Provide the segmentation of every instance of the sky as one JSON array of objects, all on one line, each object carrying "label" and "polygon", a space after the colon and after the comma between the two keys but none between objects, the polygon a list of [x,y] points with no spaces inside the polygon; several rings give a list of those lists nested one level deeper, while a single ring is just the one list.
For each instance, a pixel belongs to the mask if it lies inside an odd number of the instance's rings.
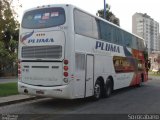
[{"label": "sky", "polygon": [[[160,0],[106,0],[106,4],[107,3],[111,6],[111,10],[115,15],[117,17],[120,19],[120,27],[130,32],[132,32],[132,15],[137,12],[140,13],[146,13],[154,19],[155,21],[160,22],[160,13],[159,15],[160,7]],[[97,11],[104,8],[104,0],[20,0],[18,1],[22,4],[22,8],[18,8],[17,12],[19,16],[19,20],[20,22],[24,11],[27,9],[43,5],[56,4],[71,4],[76,6],[94,15],[96,15]]]}]

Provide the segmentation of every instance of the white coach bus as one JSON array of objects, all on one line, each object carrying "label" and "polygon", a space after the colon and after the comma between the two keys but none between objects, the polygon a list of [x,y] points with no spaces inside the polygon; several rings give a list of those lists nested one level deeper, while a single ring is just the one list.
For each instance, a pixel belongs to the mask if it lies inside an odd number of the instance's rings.
[{"label": "white coach bus", "polygon": [[59,98],[68,99],[83,98],[92,96],[97,99],[110,96],[112,90],[135,85],[141,85],[141,83],[147,81],[147,72],[145,66],[146,59],[144,50],[145,48],[143,39],[140,38],[101,18],[92,15],[74,6],[65,4],[63,5],[49,5],[26,10],[23,16],[20,29],[19,49],[18,60],[19,58],[18,67],[18,89],[19,93],[40,96]]}]

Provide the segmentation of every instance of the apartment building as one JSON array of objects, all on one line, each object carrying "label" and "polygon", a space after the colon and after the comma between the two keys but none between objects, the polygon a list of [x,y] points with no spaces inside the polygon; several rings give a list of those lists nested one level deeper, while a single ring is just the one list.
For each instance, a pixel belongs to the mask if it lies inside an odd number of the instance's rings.
[{"label": "apartment building", "polygon": [[155,20],[145,13],[146,14],[139,13],[135,13],[132,17],[132,32],[137,35],[142,37],[143,39],[144,37],[145,43],[148,49],[148,53],[151,53],[153,51],[159,51],[160,49],[159,31],[159,23],[155,21]]}]

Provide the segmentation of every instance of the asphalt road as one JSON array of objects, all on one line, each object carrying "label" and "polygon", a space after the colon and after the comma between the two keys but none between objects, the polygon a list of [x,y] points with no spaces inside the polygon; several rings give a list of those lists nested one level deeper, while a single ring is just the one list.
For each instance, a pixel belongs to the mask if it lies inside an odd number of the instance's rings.
[{"label": "asphalt road", "polygon": [[156,78],[158,79],[153,80],[155,79],[150,80],[141,87],[131,87],[119,90],[114,91],[113,95],[109,98],[102,99],[98,101],[93,101],[90,99],[67,100],[55,99],[45,98],[43,99],[30,101],[6,106],[0,107],[0,113],[3,114],[17,114],[19,115],[24,114],[22,115],[31,114],[36,116],[31,120],[36,120],[41,119],[37,116],[41,115],[56,114],[72,114],[70,115],[78,114],[83,115],[81,116],[88,114],[97,114],[95,115],[102,114],[132,114],[160,114],[160,79]]}]

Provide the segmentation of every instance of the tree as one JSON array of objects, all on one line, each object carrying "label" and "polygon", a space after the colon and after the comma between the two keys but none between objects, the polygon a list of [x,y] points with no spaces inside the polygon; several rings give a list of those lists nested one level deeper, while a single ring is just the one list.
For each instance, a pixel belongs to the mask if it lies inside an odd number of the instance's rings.
[{"label": "tree", "polygon": [[17,20],[16,19],[16,15],[17,15],[14,10],[12,6],[12,4],[13,0],[0,0],[0,33],[0,72],[4,71],[8,69],[9,70],[13,69],[15,62],[16,64],[17,58],[17,52],[16,52],[18,44],[19,28],[19,24]]},{"label": "tree", "polygon": [[[111,6],[108,4],[106,4],[106,18],[105,19],[119,26],[120,26],[119,20],[110,10]],[[98,16],[102,18],[104,18],[104,9],[100,9],[102,10],[98,10],[97,15]]]}]

